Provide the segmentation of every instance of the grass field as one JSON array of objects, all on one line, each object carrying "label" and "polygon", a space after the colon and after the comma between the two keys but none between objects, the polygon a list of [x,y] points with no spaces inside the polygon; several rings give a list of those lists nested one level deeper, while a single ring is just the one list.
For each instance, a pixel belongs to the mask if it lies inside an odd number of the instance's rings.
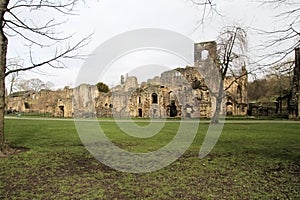
[{"label": "grass field", "polygon": [[[264,122],[254,123],[247,123],[243,121],[236,123],[226,123],[219,141],[211,153],[203,159],[199,159],[198,155],[208,124],[200,124],[199,130],[194,142],[182,157],[167,167],[151,173],[135,174],[117,171],[102,164],[89,153],[82,144],[75,129],[74,122],[70,121],[47,121],[6,119],[5,126],[7,138],[12,146],[28,148],[28,150],[13,156],[5,158],[0,158],[0,199],[300,199],[300,123],[288,123],[284,121],[277,123]],[[110,139],[119,146],[132,152],[145,152],[157,149],[168,143],[173,138],[180,123],[173,122],[166,124],[162,132],[148,139],[138,139],[132,138],[121,132],[114,122],[99,122]],[[145,122],[137,122],[141,125],[148,124]]]}]

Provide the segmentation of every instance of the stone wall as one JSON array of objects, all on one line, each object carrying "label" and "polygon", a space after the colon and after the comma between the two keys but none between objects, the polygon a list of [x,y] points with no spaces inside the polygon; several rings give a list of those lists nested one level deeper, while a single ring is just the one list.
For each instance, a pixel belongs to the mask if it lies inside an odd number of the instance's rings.
[{"label": "stone wall", "polygon": [[[215,101],[210,92],[215,92],[217,84],[214,82],[218,76],[217,47],[215,42],[207,42],[195,44],[195,67],[188,66],[167,71],[139,85],[136,77],[121,76],[121,84],[112,88],[109,93],[98,92],[97,87],[91,85],[83,84],[75,88],[71,89],[67,87],[62,90],[55,91],[43,90],[38,93],[31,91],[21,92],[8,97],[7,109],[22,112],[46,112],[58,117],[72,117],[72,116],[85,118],[94,117],[116,117],[120,118],[137,117],[155,118],[170,117],[201,117],[208,118],[212,116],[215,105]],[[222,105],[223,113],[227,107],[227,114],[238,115],[246,115],[247,111],[247,72],[243,66],[241,73],[246,75],[238,79],[227,77],[224,84],[225,87],[231,85],[227,91],[226,96],[226,102]]]},{"label": "stone wall", "polygon": [[[164,72],[158,77],[149,80],[145,83],[138,85],[135,77],[127,77],[124,83],[113,88],[111,92],[107,93],[100,93],[96,101],[97,117],[149,117],[153,118],[170,117],[197,117],[210,118],[213,113],[213,104],[209,89],[208,88],[205,83],[205,79],[201,76],[197,67],[191,67],[187,66],[186,68],[179,68]],[[227,108],[233,107],[230,111],[231,115],[247,115],[247,76],[245,73],[245,77],[236,80],[230,77],[225,80],[225,87],[231,84],[226,96],[227,102]]]},{"label": "stone wall", "polygon": [[248,79],[247,72],[245,68],[246,67],[242,67],[241,74],[241,76],[237,78],[235,77],[226,77],[224,83],[224,89],[229,88],[225,91],[226,93],[226,109],[227,115],[242,116],[247,115],[248,103],[247,93],[248,85]]},{"label": "stone wall", "polygon": [[96,100],[99,95],[98,88],[94,85],[82,84],[77,87],[73,89],[73,113],[74,117],[79,118],[87,118],[96,117],[96,113],[97,113],[95,108],[96,102]]},{"label": "stone wall", "polygon": [[53,91],[49,90],[41,90],[40,92],[28,91],[19,92],[11,94],[7,98],[6,110],[9,112],[32,113],[40,113],[49,114],[55,117],[72,117],[73,113],[72,98],[72,89],[66,87],[62,90]]}]

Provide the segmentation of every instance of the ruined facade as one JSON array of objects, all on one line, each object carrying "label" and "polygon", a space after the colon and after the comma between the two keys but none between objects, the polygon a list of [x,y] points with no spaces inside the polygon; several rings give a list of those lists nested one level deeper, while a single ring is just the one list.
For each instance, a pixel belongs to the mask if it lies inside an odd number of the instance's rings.
[{"label": "ruined facade", "polygon": [[[211,95],[213,84],[208,87],[206,82],[210,79],[204,75],[214,76],[218,76],[217,47],[216,42],[207,42],[195,44],[194,57],[195,67],[188,66],[164,72],[159,76],[150,79],[146,82],[139,84],[136,77],[127,77],[121,76],[121,84],[115,87],[108,93],[101,93],[96,100],[96,112],[98,117],[149,117],[153,118],[170,117],[196,117],[211,118],[214,111],[215,103]],[[224,81],[224,88],[227,88],[222,110],[224,114],[233,115],[247,115],[247,73],[245,66],[243,66],[240,73],[242,76],[238,79],[231,77],[226,77]]]},{"label": "ruined facade", "polygon": [[243,116],[247,114],[248,106],[248,96],[247,92],[248,84],[248,79],[247,72],[245,66],[243,66],[241,72],[242,77],[238,79],[234,77],[226,77],[224,83],[224,88],[228,88],[226,91],[226,114],[228,115]]},{"label": "ruined facade", "polygon": [[[57,117],[70,117],[74,116],[81,117],[122,117],[126,118],[131,117],[159,118],[166,117],[186,117],[190,118],[197,117],[210,118],[214,112],[215,102],[210,92],[213,92],[214,82],[211,78],[218,75],[217,48],[216,42],[206,42],[204,43],[195,44],[195,67],[188,66],[164,72],[161,75],[140,84],[136,77],[127,77],[121,76],[120,85],[114,87],[107,93],[98,92],[97,87],[85,84],[72,89],[67,87],[62,90],[55,91],[43,90],[37,93],[30,91],[10,95],[7,99],[7,110],[14,110],[20,112],[46,112]],[[228,87],[221,110],[224,114],[233,115],[247,115],[247,73],[245,67],[241,67],[242,78],[236,79],[232,77],[227,77],[224,82],[224,88]],[[207,84],[210,80],[211,84]]]},{"label": "ruined facade", "polygon": [[[205,83],[205,80],[198,71],[196,67],[191,67],[187,66],[186,68],[179,68],[161,73],[161,77],[157,77],[139,85],[135,77],[128,77],[124,83],[113,88],[111,92],[107,93],[103,93],[97,97],[96,102],[97,117],[149,117],[153,118],[170,117],[198,117],[209,118],[212,116],[214,107],[209,90]],[[225,80],[225,88],[228,84],[232,84],[226,94],[226,103],[223,110],[230,115],[247,115],[247,99],[246,95],[247,87],[247,83],[246,79],[237,80],[236,82],[232,83],[232,78],[230,77]]]},{"label": "ruined facade", "polygon": [[66,87],[62,90],[53,91],[49,90],[41,90],[40,92],[30,91],[17,92],[10,95],[6,98],[7,102],[6,107],[7,112],[34,113],[39,113],[48,114],[55,117],[71,117],[73,112],[72,99],[73,89]]}]

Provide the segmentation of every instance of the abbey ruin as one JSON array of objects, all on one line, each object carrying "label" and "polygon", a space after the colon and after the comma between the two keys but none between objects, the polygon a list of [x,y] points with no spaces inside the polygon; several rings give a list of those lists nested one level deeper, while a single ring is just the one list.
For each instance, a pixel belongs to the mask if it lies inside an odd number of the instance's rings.
[{"label": "abbey ruin", "polygon": [[[214,103],[205,79],[208,77],[203,77],[198,69],[203,69],[210,71],[213,67],[218,69],[217,60],[217,44],[214,42],[195,43],[194,61],[194,65],[163,72],[161,75],[147,81],[139,84],[136,77],[121,76],[120,84],[110,89],[108,93],[99,92],[95,85],[82,84],[75,88],[64,87],[64,89],[55,91],[47,90],[42,90],[39,92],[29,91],[25,91],[14,93],[8,96],[7,101],[7,110],[25,113],[35,112],[48,113],[55,117],[73,117],[74,115],[84,117],[146,117],[160,118],[163,117],[200,117],[209,118],[213,115]],[[224,84],[224,88],[228,87],[222,108],[223,114],[232,115],[247,115],[247,72],[244,66],[240,66],[241,77],[237,79],[233,77],[226,77]],[[211,71],[211,74],[215,72]]]}]

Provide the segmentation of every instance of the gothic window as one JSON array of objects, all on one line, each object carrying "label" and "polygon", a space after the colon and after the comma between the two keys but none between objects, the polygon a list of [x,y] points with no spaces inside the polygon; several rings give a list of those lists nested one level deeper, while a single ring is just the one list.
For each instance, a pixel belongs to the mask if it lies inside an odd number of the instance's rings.
[{"label": "gothic window", "polygon": [[153,93],[152,96],[152,102],[153,104],[157,104],[158,102],[158,98],[156,93]]},{"label": "gothic window", "polygon": [[24,102],[24,105],[25,109],[29,109],[30,107],[28,102]]}]

